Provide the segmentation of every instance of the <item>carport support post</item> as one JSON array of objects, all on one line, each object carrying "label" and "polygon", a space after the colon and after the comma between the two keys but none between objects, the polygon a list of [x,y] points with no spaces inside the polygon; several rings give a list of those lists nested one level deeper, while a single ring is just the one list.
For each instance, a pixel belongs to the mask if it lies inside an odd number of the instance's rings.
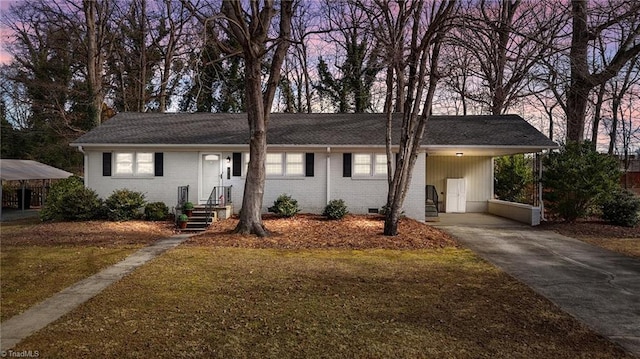
[{"label": "carport support post", "polygon": [[21,180],[20,182],[22,186],[21,195],[21,203],[22,209],[21,207],[22,212],[24,212],[25,206],[25,196],[26,182],[25,180]]},{"label": "carport support post", "polygon": [[540,219],[545,220],[544,206],[543,197],[543,187],[542,180],[543,170],[542,161],[543,153],[538,152],[535,156],[534,172],[537,177],[536,185],[537,183],[535,194],[537,198],[535,198],[534,202],[540,209]]}]

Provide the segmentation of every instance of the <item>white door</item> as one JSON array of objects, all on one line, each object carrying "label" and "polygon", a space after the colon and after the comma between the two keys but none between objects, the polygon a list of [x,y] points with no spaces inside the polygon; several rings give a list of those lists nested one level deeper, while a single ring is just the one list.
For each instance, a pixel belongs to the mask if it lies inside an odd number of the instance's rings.
[{"label": "white door", "polygon": [[204,153],[200,153],[200,182],[199,199],[202,203],[207,201],[214,187],[220,186],[221,180],[221,154]]},{"label": "white door", "polygon": [[464,213],[466,210],[466,180],[463,178],[448,178],[446,184],[446,202],[445,213]]}]

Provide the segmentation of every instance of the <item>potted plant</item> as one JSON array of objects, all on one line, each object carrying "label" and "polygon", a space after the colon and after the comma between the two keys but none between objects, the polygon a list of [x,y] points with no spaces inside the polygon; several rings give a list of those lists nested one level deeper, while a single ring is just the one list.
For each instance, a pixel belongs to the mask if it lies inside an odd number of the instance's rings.
[{"label": "potted plant", "polygon": [[181,229],[185,229],[187,225],[189,218],[186,214],[181,214],[178,216],[178,220],[179,228]]},{"label": "potted plant", "polygon": [[182,208],[185,214],[189,217],[191,217],[193,212],[194,206],[195,205],[191,202],[188,202],[188,201],[183,204],[183,208]]}]

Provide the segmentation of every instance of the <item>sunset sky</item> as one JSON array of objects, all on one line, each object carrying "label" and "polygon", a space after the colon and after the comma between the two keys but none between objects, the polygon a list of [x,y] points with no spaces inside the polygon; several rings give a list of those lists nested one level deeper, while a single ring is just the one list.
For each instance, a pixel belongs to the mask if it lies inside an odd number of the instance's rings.
[{"label": "sunset sky", "polygon": [[[8,39],[8,34],[6,29],[0,22],[0,63],[6,63],[10,60],[10,56],[5,50],[5,46]],[[12,2],[14,2],[17,0],[0,0],[0,14],[3,14]]]}]

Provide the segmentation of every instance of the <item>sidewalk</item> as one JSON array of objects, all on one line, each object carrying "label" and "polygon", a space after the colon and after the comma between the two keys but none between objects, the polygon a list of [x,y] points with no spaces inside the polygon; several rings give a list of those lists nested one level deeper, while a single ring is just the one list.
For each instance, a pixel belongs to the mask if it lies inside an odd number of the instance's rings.
[{"label": "sidewalk", "polygon": [[126,276],[142,265],[168,250],[177,246],[189,238],[192,234],[179,234],[168,238],[159,240],[153,244],[139,250],[120,262],[63,290],[51,297],[37,304],[26,311],[7,320],[0,324],[0,350],[4,352],[17,344],[26,337],[46,326],[90,299],[115,282]]}]

